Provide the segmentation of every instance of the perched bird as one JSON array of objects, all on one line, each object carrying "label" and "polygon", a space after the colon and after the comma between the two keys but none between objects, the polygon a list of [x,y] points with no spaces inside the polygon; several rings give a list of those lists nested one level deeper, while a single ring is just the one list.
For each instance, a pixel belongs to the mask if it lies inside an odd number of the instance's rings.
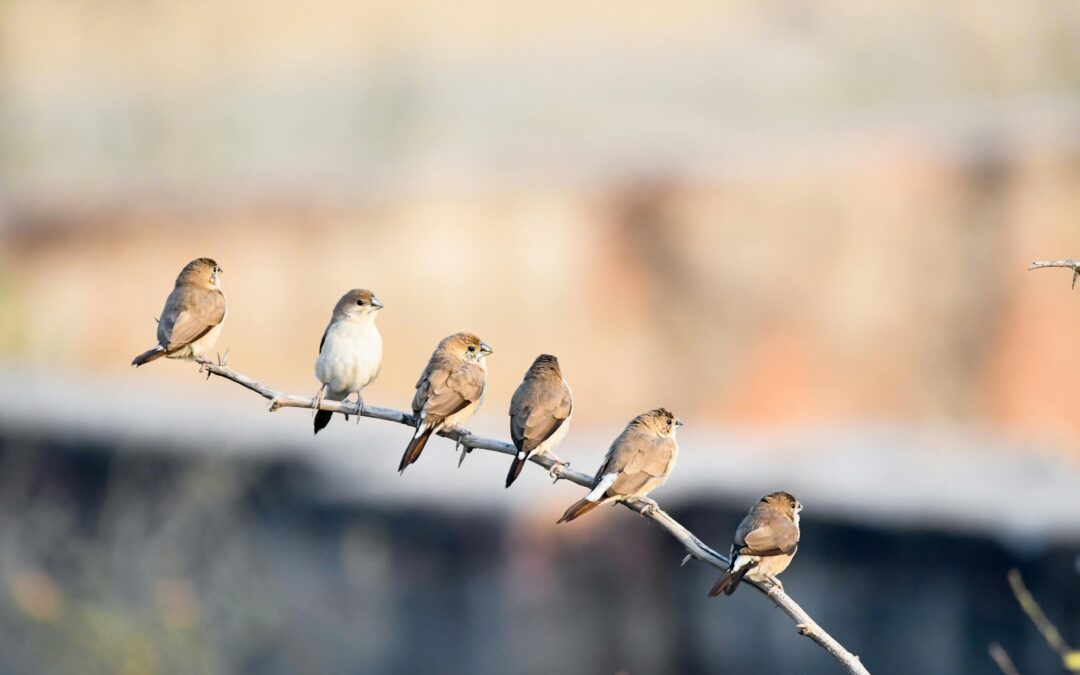
[{"label": "perched bird", "polygon": [[[571,506],[557,522],[568,522],[590,511],[598,505],[613,501],[625,501],[637,498],[642,499],[652,490],[664,483],[673,469],[678,452],[676,430],[683,422],[662,407],[636,416],[610,446],[604,461],[596,475],[592,489],[587,496]],[[655,502],[647,500],[654,509]]]},{"label": "perched bird", "polygon": [[382,338],[375,323],[376,315],[384,306],[371,291],[364,289],[353,289],[342,296],[335,306],[329,323],[323,334],[315,367],[315,376],[323,385],[316,396],[316,411],[314,419],[314,430],[316,434],[328,424],[333,412],[318,409],[318,404],[324,399],[342,401],[354,392],[357,396],[358,406],[363,407],[362,390],[376,379],[380,371],[383,354]]},{"label": "perched bird", "polygon": [[753,506],[737,528],[730,556],[731,561],[727,571],[712,588],[709,595],[716,596],[721,593],[731,595],[744,577],[756,582],[768,581],[782,588],[782,584],[776,577],[788,567],[796,551],[800,536],[799,526],[801,503],[789,493],[781,491],[768,494]]},{"label": "perched bird", "polygon": [[513,395],[509,409],[511,437],[517,451],[506,480],[507,489],[516,480],[528,458],[538,454],[549,453],[559,444],[569,431],[572,403],[571,391],[562,374],[557,357],[547,354],[542,354],[536,358]]},{"label": "perched bird", "polygon": [[445,337],[435,349],[417,383],[412,408],[417,420],[416,430],[403,455],[399,467],[400,472],[418,459],[431,434],[447,429],[459,427],[473,415],[482,403],[487,375],[486,357],[494,352],[492,348],[473,334],[462,332]]},{"label": "perched bird", "polygon": [[157,337],[158,345],[135,357],[131,363],[137,367],[163,357],[199,360],[217,341],[226,313],[226,301],[220,286],[220,276],[223,271],[213,259],[199,258],[188,263],[179,274],[158,321]]}]

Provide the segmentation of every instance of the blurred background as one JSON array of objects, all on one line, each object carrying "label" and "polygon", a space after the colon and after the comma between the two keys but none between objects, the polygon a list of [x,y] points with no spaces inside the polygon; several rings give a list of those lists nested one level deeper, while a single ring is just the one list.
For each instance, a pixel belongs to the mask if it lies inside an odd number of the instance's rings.
[{"label": "blurred background", "polygon": [[1012,599],[1004,574],[1016,566],[1067,640],[1080,644],[1080,300],[1065,270],[1025,271],[1031,259],[1080,256],[1080,6],[1073,2],[786,2],[550,3],[337,1],[0,0],[0,673],[837,673],[840,667],[752,589],[718,601],[705,598],[716,572],[683,558],[677,542],[625,509],[604,509],[568,526],[553,522],[583,491],[530,467],[510,491],[502,488],[508,457],[475,451],[458,470],[451,442],[437,439],[403,478],[395,470],[410,431],[394,424],[336,419],[315,439],[307,411],[266,412],[266,402],[226,380],[205,381],[191,364],[163,360],[135,371],[128,361],[155,342],[155,320],[181,266],[202,255],[221,263],[230,311],[219,346],[234,368],[288,393],[314,394],[317,343],[336,299],[350,287],[371,287],[383,301],[384,366],[367,402],[404,409],[434,343],[452,331],[471,330],[494,346],[487,401],[469,429],[507,439],[507,401],[536,353],[557,353],[575,394],[573,430],[559,454],[590,473],[631,416],[663,404],[685,420],[678,468],[655,498],[714,548],[726,550],[739,519],[762,493],[785,488],[804,502],[802,547],[784,582],[789,593],[877,674],[995,672],[986,647],[1000,640],[1025,674],[1060,672],[1056,659]]}]

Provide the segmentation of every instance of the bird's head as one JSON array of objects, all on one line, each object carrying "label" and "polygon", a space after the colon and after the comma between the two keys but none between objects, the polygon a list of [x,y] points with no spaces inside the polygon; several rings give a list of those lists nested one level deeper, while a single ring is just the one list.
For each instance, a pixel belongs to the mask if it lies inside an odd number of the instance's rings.
[{"label": "bird's head", "polygon": [[561,371],[558,359],[554,355],[546,354],[539,354],[531,365],[525,377],[534,376],[539,376],[549,372],[561,376]]},{"label": "bird's head", "polygon": [[365,289],[353,289],[344,294],[335,307],[333,316],[337,319],[349,319],[370,316],[374,318],[377,312],[383,308],[383,304],[372,291]]},{"label": "bird's head", "polygon": [[487,356],[493,353],[493,349],[477,336],[466,332],[460,332],[447,337],[440,344],[440,348],[460,359],[472,363],[482,363]]},{"label": "bird's head", "polygon": [[635,422],[642,426],[649,428],[661,437],[669,437],[674,438],[678,428],[682,426],[683,422],[671,412],[664,408],[658,408],[642,414],[635,418]]},{"label": "bird's head", "polygon": [[778,491],[765,496],[761,501],[774,505],[797,524],[799,520],[799,513],[803,509],[802,505],[794,496],[787,492],[783,491]]},{"label": "bird's head", "polygon": [[177,284],[190,283],[201,285],[207,285],[214,288],[220,288],[220,276],[223,272],[222,268],[211,258],[198,258],[188,263],[183,269],[177,279]]}]

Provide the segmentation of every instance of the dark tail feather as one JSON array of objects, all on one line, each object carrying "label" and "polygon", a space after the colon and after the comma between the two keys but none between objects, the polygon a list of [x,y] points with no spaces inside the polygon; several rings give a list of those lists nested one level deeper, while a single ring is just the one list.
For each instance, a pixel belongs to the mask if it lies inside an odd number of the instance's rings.
[{"label": "dark tail feather", "polygon": [[722,593],[728,596],[732,595],[745,575],[755,564],[750,564],[737,571],[728,571],[715,583],[709,593],[709,597],[715,597]]},{"label": "dark tail feather", "polygon": [[165,349],[159,345],[137,356],[133,359],[132,364],[137,367],[153,361],[161,357],[166,355]]},{"label": "dark tail feather", "polygon": [[408,466],[417,461],[429,438],[433,430],[433,426],[430,426],[410,440],[399,465],[399,472],[403,471]]},{"label": "dark tail feather", "polygon": [[332,417],[333,412],[324,410],[318,410],[315,415],[314,420],[314,433],[316,434],[321,430],[327,426]]},{"label": "dark tail feather", "polygon": [[573,520],[590,511],[599,505],[600,501],[593,502],[583,498],[571,506],[556,523],[568,522]]},{"label": "dark tail feather", "polygon": [[507,476],[505,485],[508,489],[518,477],[527,461],[527,457],[523,458],[519,458],[515,456]]}]

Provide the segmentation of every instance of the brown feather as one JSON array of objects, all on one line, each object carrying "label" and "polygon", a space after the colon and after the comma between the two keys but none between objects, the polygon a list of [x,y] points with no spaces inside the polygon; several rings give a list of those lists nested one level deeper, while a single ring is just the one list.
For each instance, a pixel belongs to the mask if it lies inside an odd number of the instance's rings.
[{"label": "brown feather", "polygon": [[137,356],[133,359],[132,364],[137,367],[153,361],[166,355],[168,353],[159,346],[157,346]]},{"label": "brown feather", "polygon": [[713,586],[709,593],[709,597],[716,597],[722,593],[728,596],[732,595],[745,575],[754,565],[754,562],[736,571],[727,571]]},{"label": "brown feather", "polygon": [[600,502],[593,502],[586,499],[581,499],[570,507],[556,523],[569,522],[587,513],[598,506]]},{"label": "brown feather", "polygon": [[399,465],[399,472],[402,472],[407,467],[418,460],[432,432],[434,427],[429,425],[422,432],[411,439],[404,453],[401,461]]}]

